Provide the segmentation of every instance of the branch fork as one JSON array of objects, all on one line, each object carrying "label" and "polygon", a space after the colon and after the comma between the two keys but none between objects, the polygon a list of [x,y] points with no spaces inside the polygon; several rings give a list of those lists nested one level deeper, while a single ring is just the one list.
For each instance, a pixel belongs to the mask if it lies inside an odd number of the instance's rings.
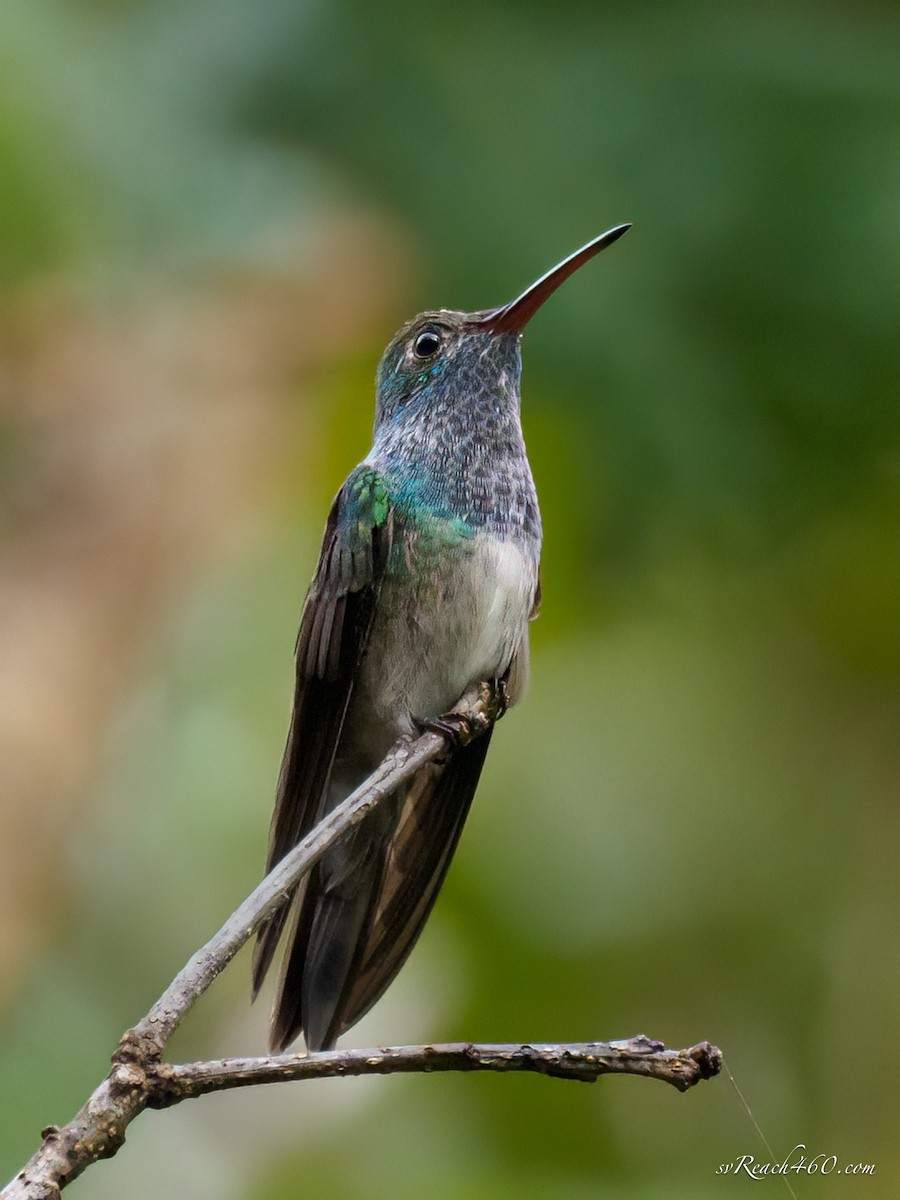
[{"label": "branch fork", "polygon": [[145,1108],[163,1108],[216,1090],[345,1075],[454,1071],[528,1072],[591,1083],[605,1074],[634,1074],[660,1079],[683,1091],[721,1071],[722,1053],[707,1041],[683,1050],[672,1050],[642,1035],[622,1041],[569,1044],[482,1044],[462,1043],[328,1051],[315,1054],[236,1058],[176,1065],[161,1061],[167,1042],[191,1008],[263,922],[287,902],[295,886],[332,844],[427,763],[440,757],[454,737],[467,740],[483,735],[505,711],[502,687],[485,683],[462,698],[451,712],[413,738],[399,739],[376,771],[281,860],[206,945],[193,955],[146,1015],[120,1039],[109,1073],[67,1125],[43,1129],[41,1147],[0,1194],[0,1200],[57,1200],[62,1189],[94,1162],[114,1155],[124,1142],[127,1125]]}]

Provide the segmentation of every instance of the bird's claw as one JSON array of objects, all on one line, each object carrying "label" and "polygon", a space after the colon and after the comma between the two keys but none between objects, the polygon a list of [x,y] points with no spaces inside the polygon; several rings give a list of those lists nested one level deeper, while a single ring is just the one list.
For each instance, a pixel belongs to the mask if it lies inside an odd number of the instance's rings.
[{"label": "bird's claw", "polygon": [[445,737],[452,746],[466,746],[476,737],[486,730],[489,723],[485,717],[477,716],[471,716],[451,711],[443,716],[422,722],[421,725],[424,730],[438,733]]},{"label": "bird's claw", "polygon": [[485,681],[478,689],[478,708],[468,702],[467,711],[461,712],[455,709],[439,717],[420,722],[421,730],[436,732],[447,738],[451,746],[464,746],[488,731],[492,725],[504,715],[510,705],[506,678]]},{"label": "bird's claw", "polygon": [[492,681],[486,685],[487,695],[486,706],[493,715],[493,720],[498,720],[503,717],[510,707],[508,680],[508,673],[502,677]]}]

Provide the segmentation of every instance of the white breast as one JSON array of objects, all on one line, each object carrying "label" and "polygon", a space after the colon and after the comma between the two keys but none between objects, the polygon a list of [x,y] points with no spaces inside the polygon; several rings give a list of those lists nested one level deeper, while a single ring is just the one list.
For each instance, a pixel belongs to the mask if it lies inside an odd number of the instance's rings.
[{"label": "white breast", "polygon": [[534,566],[513,543],[487,542],[479,552],[472,588],[474,599],[474,618],[472,622],[468,661],[464,673],[466,677],[461,690],[474,683],[504,674],[526,628],[533,603],[536,583]]},{"label": "white breast", "polygon": [[385,581],[379,603],[379,613],[366,658],[366,691],[382,718],[395,721],[401,712],[420,720],[436,717],[449,710],[471,685],[505,674],[527,628],[537,582],[536,564],[512,544],[485,538],[479,538],[465,554],[447,556],[419,586]]}]

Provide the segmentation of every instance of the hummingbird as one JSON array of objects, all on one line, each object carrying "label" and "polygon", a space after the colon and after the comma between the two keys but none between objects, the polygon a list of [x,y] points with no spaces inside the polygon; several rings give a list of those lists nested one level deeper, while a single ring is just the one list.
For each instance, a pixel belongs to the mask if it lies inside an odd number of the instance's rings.
[{"label": "hummingbird", "polygon": [[[293,706],[269,837],[267,871],[375,770],[397,740],[436,726],[468,690],[487,682],[512,706],[522,698],[529,676],[529,624],[540,604],[541,519],[520,421],[521,336],[532,315],[571,274],[631,228],[625,223],[608,230],[559,263],[513,300],[499,308],[470,312],[443,309],[421,313],[400,327],[377,366],[373,448],[342,485],[330,509],[317,570],[305,599],[296,647]],[[253,996],[257,994],[289,924],[270,1028],[270,1047],[280,1053],[302,1033],[309,1053],[330,1048],[380,998],[405,961],[427,920],[457,845],[481,773],[492,730],[473,740],[449,739],[446,754],[427,765],[324,854],[285,906],[259,930],[253,961]]]}]

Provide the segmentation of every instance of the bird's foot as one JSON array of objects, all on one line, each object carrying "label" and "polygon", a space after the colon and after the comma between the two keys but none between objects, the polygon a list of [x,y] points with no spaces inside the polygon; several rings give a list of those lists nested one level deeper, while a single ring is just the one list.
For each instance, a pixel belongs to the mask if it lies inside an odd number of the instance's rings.
[{"label": "bird's foot", "polygon": [[484,685],[484,702],[486,710],[493,720],[498,720],[505,715],[510,706],[508,679],[509,671],[507,674]]},{"label": "bird's foot", "polygon": [[438,733],[446,737],[451,746],[466,746],[475,738],[485,731],[489,722],[479,714],[470,715],[451,711],[443,716],[421,722],[422,730]]},{"label": "bird's foot", "polygon": [[421,729],[439,733],[447,738],[452,746],[464,746],[488,731],[494,723],[504,715],[509,705],[507,683],[505,678],[487,681],[465,695],[454,709],[444,715],[420,722]]}]

